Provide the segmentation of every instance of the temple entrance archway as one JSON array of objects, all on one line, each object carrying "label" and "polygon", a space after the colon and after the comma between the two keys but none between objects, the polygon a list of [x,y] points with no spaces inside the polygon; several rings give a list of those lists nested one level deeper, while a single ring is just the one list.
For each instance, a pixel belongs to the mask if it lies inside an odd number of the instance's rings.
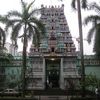
[{"label": "temple entrance archway", "polygon": [[46,60],[46,88],[59,88],[60,72],[60,59],[54,58],[49,59],[51,58],[47,59]]}]

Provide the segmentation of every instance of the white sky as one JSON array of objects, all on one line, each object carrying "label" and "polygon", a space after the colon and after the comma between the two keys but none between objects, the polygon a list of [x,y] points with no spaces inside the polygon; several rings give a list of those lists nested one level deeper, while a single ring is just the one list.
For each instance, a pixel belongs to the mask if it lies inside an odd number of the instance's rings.
[{"label": "white sky", "polygon": [[[44,6],[48,5],[46,6],[53,5],[59,6],[57,5],[61,6],[61,4],[64,4],[65,5],[65,9],[64,7],[66,17],[69,27],[72,37],[76,37],[76,38],[79,37],[78,26],[77,16],[77,12],[73,11],[71,7],[71,1],[73,0],[64,0],[64,2],[60,2],[59,0],[36,0],[36,2],[34,4],[35,7],[40,8],[42,3]],[[13,10],[19,10],[19,12],[21,7],[20,4],[20,0],[0,0],[0,14],[2,14],[2,15],[7,13],[8,11]],[[84,40],[84,54],[93,54],[92,49],[93,45],[91,45],[93,44],[89,45],[86,40]],[[83,38],[86,39],[87,33],[90,27],[90,25],[88,26],[83,27]],[[90,12],[90,13],[86,11],[84,11],[86,12],[82,11],[82,19],[85,19],[83,18],[91,13],[92,13],[94,12]],[[78,49],[78,43],[77,43],[75,38],[74,38],[73,38],[77,51]],[[29,3],[33,0],[24,0],[25,2],[29,2]],[[22,49],[21,46],[19,46],[19,51],[23,50]],[[98,0],[87,0],[90,1],[100,1]]]}]

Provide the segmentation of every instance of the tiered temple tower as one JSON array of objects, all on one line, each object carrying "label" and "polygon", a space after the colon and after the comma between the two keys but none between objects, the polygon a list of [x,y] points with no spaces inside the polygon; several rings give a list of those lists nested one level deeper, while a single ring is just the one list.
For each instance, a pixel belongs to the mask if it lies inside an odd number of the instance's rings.
[{"label": "tiered temple tower", "polygon": [[31,46],[30,51],[30,59],[31,67],[28,69],[26,77],[27,79],[27,88],[30,89],[44,89],[49,87],[50,88],[55,88],[68,89],[72,87],[73,85],[73,88],[77,87],[75,83],[77,83],[77,81],[79,78],[78,72],[76,66],[76,57],[77,59],[76,53],[76,49],[68,26],[67,21],[64,14],[64,5],[56,7],[57,6],[44,7],[42,4],[41,9],[42,7],[41,14],[41,20],[45,26],[46,30],[46,37],[41,39],[40,47],[38,48],[37,48],[33,45]]}]

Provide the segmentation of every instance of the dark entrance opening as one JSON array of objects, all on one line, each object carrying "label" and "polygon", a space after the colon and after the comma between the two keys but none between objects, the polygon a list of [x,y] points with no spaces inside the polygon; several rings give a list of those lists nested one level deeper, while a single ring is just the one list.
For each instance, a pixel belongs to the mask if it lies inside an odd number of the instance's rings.
[{"label": "dark entrance opening", "polygon": [[46,87],[49,88],[59,88],[59,84],[60,74],[60,59],[56,59],[52,58],[53,59],[46,59]]}]

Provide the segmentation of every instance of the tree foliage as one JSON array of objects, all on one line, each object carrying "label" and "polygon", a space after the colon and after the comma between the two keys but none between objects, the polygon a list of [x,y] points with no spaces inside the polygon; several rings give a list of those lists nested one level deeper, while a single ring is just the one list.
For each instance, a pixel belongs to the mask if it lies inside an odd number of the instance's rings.
[{"label": "tree foliage", "polygon": [[97,86],[100,86],[100,81],[96,76],[95,74],[90,73],[90,74],[86,76],[85,80],[85,84],[86,88],[91,90],[94,91]]},{"label": "tree foliage", "polygon": [[99,34],[100,30],[100,6],[96,3],[91,3],[89,7],[90,7],[90,10],[94,10],[97,14],[93,15],[90,15],[85,18],[84,23],[86,25],[90,23],[92,23],[92,27],[90,29],[88,33],[87,40],[88,38],[88,43],[91,43],[91,41],[93,38],[94,36],[94,49],[93,50],[96,54],[96,55],[100,56],[100,32]]}]

